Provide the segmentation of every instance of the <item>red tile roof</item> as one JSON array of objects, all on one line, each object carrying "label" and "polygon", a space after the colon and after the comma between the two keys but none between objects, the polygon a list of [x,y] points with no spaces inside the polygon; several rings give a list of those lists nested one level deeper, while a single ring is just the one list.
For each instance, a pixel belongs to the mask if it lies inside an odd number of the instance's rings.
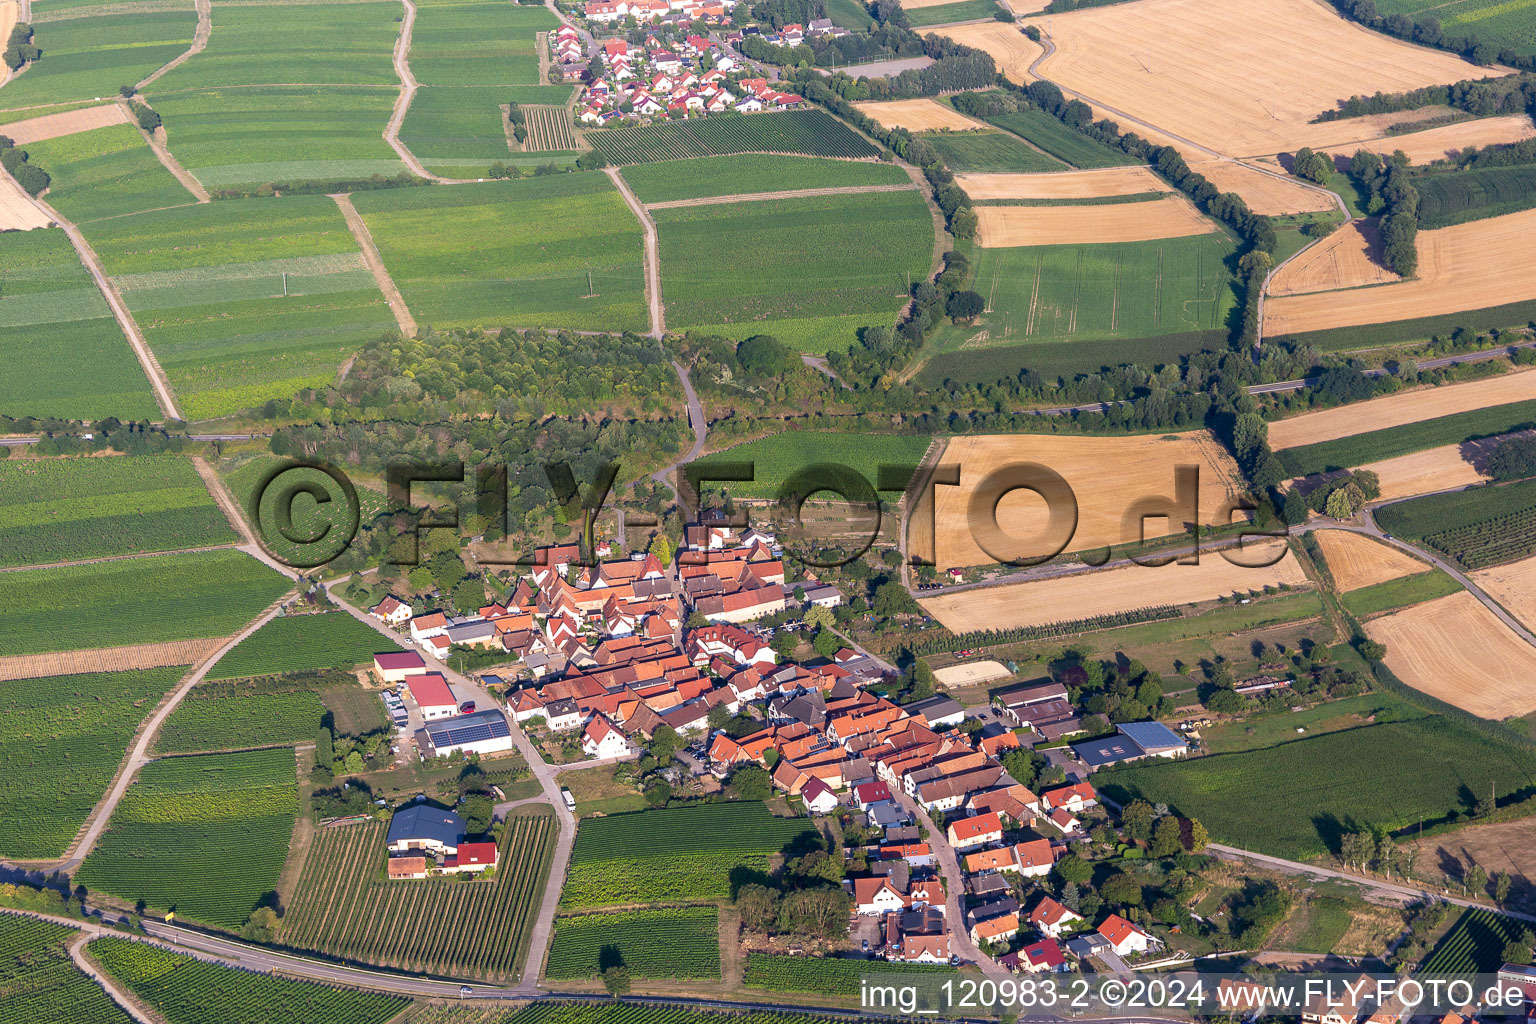
[{"label": "red tile roof", "polygon": [[405,680],[414,699],[423,708],[430,707],[453,706],[455,702],[453,695],[443,675],[439,673],[423,673],[423,674],[407,676]]}]

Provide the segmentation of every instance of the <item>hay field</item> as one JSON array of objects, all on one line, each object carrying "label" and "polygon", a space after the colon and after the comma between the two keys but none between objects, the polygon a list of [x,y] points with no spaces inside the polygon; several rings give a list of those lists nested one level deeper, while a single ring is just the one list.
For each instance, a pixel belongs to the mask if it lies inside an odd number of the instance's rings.
[{"label": "hay field", "polygon": [[931,99],[918,99],[856,103],[855,108],[888,129],[902,128],[912,132],[941,131],[990,131],[990,126],[962,114],[952,108]]},{"label": "hay field", "polygon": [[1386,664],[1407,685],[1482,717],[1498,720],[1536,710],[1536,649],[1515,635],[1470,593],[1463,591],[1369,621],[1364,625],[1369,637],[1387,646]]},{"label": "hay field", "polygon": [[937,30],[926,30],[920,34],[945,36],[958,43],[987,52],[994,58],[999,72],[1014,84],[1025,85],[1037,79],[1027,71],[1031,64],[1045,52],[1043,46],[1025,37],[1016,25],[996,22],[955,26]]},{"label": "hay field", "polygon": [[1430,566],[1393,547],[1368,536],[1343,530],[1325,529],[1314,533],[1339,592],[1348,592],[1391,580],[1429,571]]},{"label": "hay field", "polygon": [[934,671],[935,680],[944,686],[957,687],[977,685],[997,679],[1009,677],[1010,673],[1001,663],[991,660],[985,660],[951,665]]},{"label": "hay field", "polygon": [[1520,561],[1471,573],[1470,577],[1510,613],[1530,629],[1536,630],[1536,556]]},{"label": "hay field", "polygon": [[1191,164],[1192,170],[1204,176],[1219,190],[1239,194],[1255,213],[1268,216],[1327,211],[1335,208],[1335,202],[1325,192],[1306,187],[1293,179],[1272,176],[1244,164],[1228,161],[1199,160],[1199,153]]},{"label": "hay field", "polygon": [[1350,155],[1358,148],[1368,148],[1388,155],[1399,149],[1406,153],[1414,164],[1423,164],[1456,156],[1467,147],[1514,143],[1536,136],[1536,127],[1528,115],[1516,114],[1471,120],[1410,133],[1364,140],[1348,146],[1339,145],[1340,155]]},{"label": "hay field", "polygon": [[1418,233],[1419,270],[1416,279],[1356,292],[1347,296],[1331,293],[1278,298],[1267,305],[1264,332],[1266,336],[1363,324],[1382,323],[1491,307],[1536,298],[1536,275],[1509,272],[1511,267],[1529,266],[1536,261],[1536,210],[1530,210]]},{"label": "hay field", "polygon": [[1175,191],[1166,181],[1144,166],[1135,165],[1099,169],[1027,174],[1007,173],[964,173],[956,175],[956,182],[973,200],[1006,199],[1076,199]]},{"label": "hay field", "polygon": [[130,123],[125,106],[114,103],[91,107],[14,122],[6,126],[4,133],[10,137],[16,145],[24,145],[112,125]]},{"label": "hay field", "polygon": [[50,218],[38,208],[8,174],[0,174],[0,231],[15,230],[28,230],[47,227],[51,222]]},{"label": "hay field", "polygon": [[[925,610],[950,630],[959,633],[1066,621],[1160,605],[1193,604],[1282,583],[1298,586],[1306,584],[1306,577],[1294,555],[1288,552],[1274,566],[1263,568],[1236,567],[1218,553],[1206,552],[1198,566],[1169,565],[1160,567],[1132,566],[1024,583],[982,588],[918,600]],[[1256,559],[1264,548],[1257,543],[1248,557]]]},{"label": "hay field", "polygon": [[1357,468],[1377,473],[1380,478],[1382,501],[1419,495],[1441,490],[1484,482],[1485,478],[1462,454],[1460,444],[1453,444],[1370,463]]},{"label": "hay field", "polygon": [[[1136,540],[1122,532],[1122,518],[1136,501],[1147,496],[1174,495],[1174,466],[1195,465],[1200,471],[1199,518],[1206,524],[1214,523],[1218,507],[1237,491],[1238,471],[1228,454],[1207,431],[1197,431],[1175,436],[1139,435],[1116,437],[1037,435],[989,435],[951,439],[938,463],[960,466],[960,485],[934,487],[936,535],[933,540],[935,562],[942,568],[995,562],[977,542],[970,527],[969,504],[977,485],[994,470],[1019,461],[1044,464],[1065,479],[1075,494],[1079,512],[1076,530],[1066,551],[1086,551]],[[1023,540],[1043,536],[1048,518],[1044,499],[1030,491],[1017,490],[1003,496],[997,505],[997,523],[1005,533]],[[1149,539],[1183,531],[1185,524],[1150,518],[1145,525]],[[928,519],[925,503],[911,518],[912,523]]]},{"label": "hay field", "polygon": [[1310,119],[1348,96],[1401,91],[1464,80],[1472,69],[1459,57],[1392,39],[1348,22],[1314,0],[1147,0],[1037,19],[1058,49],[1039,66],[1044,77],[1220,153],[1241,156],[1283,152],[1342,131],[1358,138],[1359,127],[1346,121],[1313,126]]},{"label": "hay field", "polygon": [[1269,426],[1270,445],[1276,450],[1316,443],[1488,407],[1536,399],[1536,371],[1512,372],[1490,379],[1408,391],[1342,407],[1312,412],[1273,422]]},{"label": "hay field", "polygon": [[1172,195],[1165,198],[1146,202],[1081,206],[985,206],[975,209],[978,215],[977,244],[985,248],[1050,245],[1135,242],[1212,233],[1217,230],[1214,222],[1207,219],[1182,195]]},{"label": "hay field", "polygon": [[1401,278],[1380,264],[1375,257],[1381,252],[1381,246],[1378,219],[1352,220],[1300,254],[1273,276],[1268,293],[1273,297],[1306,294],[1398,282]]}]

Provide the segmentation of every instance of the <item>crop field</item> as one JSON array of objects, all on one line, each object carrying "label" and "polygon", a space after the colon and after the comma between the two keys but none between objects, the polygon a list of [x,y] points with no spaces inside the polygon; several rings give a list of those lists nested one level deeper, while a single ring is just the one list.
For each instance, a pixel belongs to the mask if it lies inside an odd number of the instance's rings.
[{"label": "crop field", "polygon": [[75,966],[67,948],[80,934],[74,929],[38,919],[0,914],[0,981],[5,999],[0,1006],[0,1020],[7,1024],[131,1024],[135,1020],[113,1002],[98,984]]},{"label": "crop field", "polygon": [[321,829],[316,836],[285,918],[284,941],[292,946],[377,965],[427,973],[499,980],[516,977],[525,955],[528,938],[548,870],[556,830],[550,813],[512,812],[501,848],[501,862],[493,880],[463,881],[449,877],[418,880],[384,881],[386,825],[375,823]]},{"label": "crop field", "polygon": [[126,456],[120,457],[0,462],[0,489],[7,497],[0,509],[0,566],[34,565],[131,553],[172,550],[235,542],[235,535],[190,462],[181,456]]},{"label": "crop field", "polygon": [[599,976],[605,968],[621,963],[634,978],[699,978],[716,979],[720,978],[719,912],[715,906],[654,909],[558,918],[545,972],[551,980],[590,979]]},{"label": "crop field", "polygon": [[1302,476],[1334,468],[1352,468],[1448,445],[1456,445],[1477,438],[1506,433],[1536,425],[1536,400],[1528,400],[1467,411],[1283,450],[1279,459],[1288,475]]},{"label": "crop field", "polygon": [[251,557],[232,549],[53,568],[16,571],[5,576],[9,601],[0,615],[0,649],[9,655],[232,635],[290,588],[287,580]]},{"label": "crop field", "polygon": [[[5,134],[18,146],[30,147],[35,143],[111,126],[132,124],[126,106],[115,103],[92,104],[83,106],[59,105],[63,108],[52,113],[36,113],[32,111],[13,111],[0,118],[0,122],[5,124]],[[12,116],[19,117],[14,121],[4,120]],[[0,15],[0,25],[5,16]],[[31,113],[35,116],[24,116]]]},{"label": "crop field", "polygon": [[894,165],[877,162],[859,162],[780,155],[737,155],[633,165],[624,169],[623,178],[640,201],[647,204],[710,197],[771,192],[793,189],[899,184],[910,181],[906,173]]},{"label": "crop field", "polygon": [[1458,444],[1439,447],[1366,464],[1358,468],[1377,473],[1383,500],[1394,500],[1451,488],[1485,482],[1486,478],[1464,450],[1464,446]]},{"label": "crop field", "polygon": [[156,750],[161,753],[201,753],[313,742],[328,710],[315,689],[316,680],[299,677],[202,682],[193,688],[166,719],[156,739]]},{"label": "crop field", "polygon": [[1269,216],[1332,211],[1337,208],[1333,200],[1325,191],[1307,187],[1287,176],[1273,176],[1239,163],[1223,161],[1209,161],[1192,164],[1192,170],[1204,176],[1220,191],[1236,193],[1242,197],[1253,212]]},{"label": "crop field", "polygon": [[1269,295],[1277,297],[1393,283],[1402,279],[1381,264],[1381,244],[1378,219],[1353,220],[1308,249],[1274,275],[1269,283]]},{"label": "crop field", "polygon": [[585,139],[614,165],[754,152],[791,153],[831,157],[875,157],[879,151],[850,129],[820,110],[769,112],[738,116],[717,114],[703,119],[612,129],[585,131]]},{"label": "crop field", "polygon": [[[913,133],[925,132],[986,130],[986,125],[934,99],[920,98],[916,99],[857,103],[855,108],[888,129],[901,128]],[[984,0],[990,4],[993,0]]]},{"label": "crop field", "polygon": [[149,906],[221,928],[236,929],[273,893],[289,847],[298,808],[295,753],[289,747],[256,751],[155,760],[142,769],[115,810],[108,827],[77,873],[76,879],[89,887],[130,900],[143,899]]},{"label": "crop field", "polygon": [[[1342,153],[1353,153],[1358,147],[1374,150],[1385,156],[1401,148],[1416,166],[1456,157],[1470,147],[1495,147],[1528,139],[1536,135],[1536,127],[1529,116],[1517,115],[1482,117],[1404,134],[1389,134],[1377,139],[1370,139],[1357,143],[1340,144],[1334,147]],[[1347,125],[1349,121],[1338,122]]]},{"label": "crop field", "polygon": [[944,158],[946,166],[956,172],[1011,173],[1048,173],[1064,170],[1067,165],[1031,147],[1007,132],[986,131],[982,132],[931,134],[922,137]]},{"label": "crop field", "polygon": [[56,21],[50,8],[58,6],[44,1],[33,5],[34,40],[44,56],[0,90],[0,106],[10,109],[113,96],[122,84],[135,83],[186,50],[192,41],[196,19],[191,1],[176,7],[153,8],[136,13],[120,13],[91,16],[88,8],[60,10]]},{"label": "crop field", "polygon": [[[290,467],[283,471],[283,484],[319,484],[333,500],[322,506],[310,496],[298,495],[291,509],[295,529],[302,537],[316,537],[328,526],[340,532],[347,524],[344,493],[332,478],[318,470]],[[273,456],[261,456],[244,463],[226,475],[226,482],[238,500],[248,520],[253,523],[275,516],[279,502],[279,491],[266,490],[263,507],[258,511],[254,506],[256,490],[265,476],[288,462]],[[372,525],[387,506],[385,495],[358,485],[360,526]],[[290,561],[337,553],[329,549],[317,553],[308,545],[291,545],[273,531],[272,536],[265,539],[275,554]]]},{"label": "crop field", "polygon": [[925,6],[907,11],[908,22],[912,27],[917,28],[993,17],[998,9],[997,0],[958,0],[958,2]]},{"label": "crop field", "polygon": [[1536,550],[1536,541],[1528,525],[1536,514],[1536,481],[1506,486],[1493,486],[1442,495],[1431,495],[1380,509],[1377,514],[1379,525],[1396,535],[1430,544],[1469,568],[1480,568],[1519,558]]},{"label": "crop field", "polygon": [[770,855],[781,851],[812,827],[805,819],[774,818],[762,803],[742,802],[688,806],[585,819],[580,824],[561,902],[564,909],[666,901],[711,901],[730,898],[730,872],[737,867],[764,868]]},{"label": "crop field", "polygon": [[[1472,579],[1529,629],[1536,630],[1536,557],[1528,557],[1519,561],[1473,573]],[[1536,533],[1536,514],[1527,533]],[[1528,544],[1536,546],[1536,539]]]},{"label": "crop field", "polygon": [[974,200],[1021,199],[1056,200],[1090,199],[1121,196],[1131,197],[1150,193],[1171,192],[1172,187],[1144,166],[1129,166],[1080,171],[1067,171],[1037,174],[1005,174],[971,173],[956,174],[956,182]]},{"label": "crop field", "polygon": [[425,0],[418,7],[409,57],[412,74],[425,86],[541,85],[535,33],[557,29],[561,22],[543,6],[522,6],[478,0]]},{"label": "crop field", "polygon": [[939,29],[924,29],[921,34],[943,36],[961,44],[985,51],[993,57],[999,73],[1015,84],[1026,85],[1036,79],[1028,70],[1032,62],[1043,54],[1044,48],[1024,35],[1019,26],[994,21]]},{"label": "crop field", "polygon": [[424,163],[431,165],[436,161],[476,161],[461,173],[477,176],[484,173],[490,162],[507,160],[509,153],[505,121],[499,106],[506,103],[506,89],[499,87],[445,87],[423,86],[415,95],[400,128],[400,140]]},{"label": "crop field", "polygon": [[1524,0],[1403,0],[1379,0],[1377,9],[1382,15],[1407,14],[1418,20],[1432,16],[1447,33],[1459,35],[1474,33],[1482,40],[1500,47],[1509,47],[1525,55],[1536,51],[1536,7]]},{"label": "crop field", "polygon": [[1378,433],[1389,428],[1536,399],[1536,371],[1506,373],[1494,378],[1406,391],[1346,406],[1306,413],[1272,422],[1269,426],[1270,444],[1277,450],[1321,443],[1368,432]]},{"label": "crop field", "polygon": [[1321,548],[1338,590],[1345,593],[1388,581],[1428,571],[1430,566],[1389,545],[1368,536],[1341,530],[1317,530],[1313,535]]},{"label": "crop field", "polygon": [[955,968],[940,964],[910,964],[873,960],[794,956],[751,953],[747,957],[743,984],[749,987],[781,992],[799,992],[852,997],[858,996],[861,977],[877,976],[898,984],[902,978],[927,974],[954,974]]},{"label": "crop field", "polygon": [[339,364],[353,350],[396,324],[339,209],[328,197],[316,195],[196,205],[96,222],[85,230],[160,362],[190,419],[216,417],[292,395],[299,389],[333,384]]},{"label": "crop field", "polygon": [[1456,594],[1462,590],[1461,584],[1445,572],[1435,570],[1366,586],[1344,595],[1342,603],[1349,612],[1358,618],[1364,619],[1377,614],[1426,602]]},{"label": "crop field", "polygon": [[642,231],[607,175],[592,172],[462,186],[360,193],[353,198],[392,277],[418,321],[440,327],[478,326],[550,327],[599,330],[646,329]]},{"label": "crop field", "polygon": [[[795,338],[796,347],[819,353],[851,344],[854,333],[846,328],[849,315],[863,315],[865,324],[891,324],[906,299],[908,283],[928,277],[933,243],[932,218],[922,198],[913,191],[842,195],[657,210],[662,285],[669,329],[695,327],[707,333],[728,326],[753,333],[774,333],[776,321],[838,318],[823,332]],[[720,260],[721,251],[733,253],[731,260]]]},{"label": "crop field", "polygon": [[343,611],[318,614],[287,616],[273,619],[223,657],[209,672],[210,680],[281,674],[330,668],[348,668],[370,662],[374,653],[400,649],[373,629]]},{"label": "crop field", "polygon": [[[1350,729],[1257,750],[1151,765],[1132,765],[1101,774],[1095,784],[1116,799],[1123,794],[1167,803],[1181,814],[1204,822],[1215,841],[1293,859],[1315,858],[1337,847],[1338,834],[1354,824],[1392,829],[1441,817],[1453,810],[1465,811],[1465,793],[1486,794],[1493,783],[1504,793],[1536,784],[1536,753],[1488,738],[1447,717],[1429,717]],[[1468,749],[1477,749],[1479,757],[1464,756]]]},{"label": "crop field", "polygon": [[0,856],[15,859],[55,858],[62,855],[108,786],[139,723],[185,673],[182,667],[127,672],[12,680],[0,688],[0,810]]},{"label": "crop field", "polygon": [[1204,217],[1183,195],[1172,195],[1140,203],[1069,206],[984,206],[976,209],[980,219],[976,238],[982,248],[1136,242],[1189,236],[1217,232],[1217,225]]},{"label": "crop field", "polygon": [[327,986],[223,966],[147,944],[113,937],[102,937],[89,942],[87,953],[110,975],[169,1024],[201,1024],[213,1020],[226,1024],[306,1024],[322,1020],[330,1024],[384,1024],[411,1004],[406,998]]},{"label": "crop field", "polygon": [[[1040,346],[1062,342],[1117,339],[1136,341],[1167,335],[1189,335],[1192,343],[1181,345],[1181,351],[1198,350],[1211,332],[1225,332],[1228,317],[1236,303],[1235,246],[1223,232],[1171,239],[1113,244],[974,249],[971,288],[987,300],[987,308],[972,327],[946,326],[939,331],[937,347],[940,352],[981,350],[1010,345]],[[1164,355],[1143,356],[1136,345],[1116,344],[1101,357],[1111,365],[1130,360],[1146,365],[1169,361]],[[1088,350],[1076,345],[1059,349],[1089,369],[1101,365]]]},{"label": "crop field", "polygon": [[1524,923],[1482,908],[1467,908],[1421,966],[1420,971],[1441,974],[1495,973],[1504,963],[1503,951],[1506,945],[1519,939],[1527,927]]},{"label": "crop field", "polygon": [[1437,228],[1536,207],[1536,165],[1517,165],[1506,167],[1492,167],[1421,177],[1414,182],[1420,193],[1419,218],[1423,228]]},{"label": "crop field", "polygon": [[[114,415],[124,420],[157,418],[159,413],[148,382],[118,324],[62,230],[48,229],[6,234],[6,245],[0,249],[0,355],[7,365],[7,386],[0,390],[0,414],[14,416],[30,415],[90,419]],[[57,372],[64,364],[74,368],[72,373]]]},{"label": "crop field", "polygon": [[1053,156],[1074,167],[1087,169],[1136,164],[1135,158],[1092,139],[1065,125],[1059,119],[1043,110],[1030,109],[993,116],[985,119],[991,124],[1019,136]]},{"label": "crop field", "polygon": [[30,160],[46,168],[53,180],[47,197],[48,203],[76,224],[103,218],[192,203],[196,200],[157,159],[134,126],[116,125],[27,145]]},{"label": "crop field", "polygon": [[1536,674],[1536,651],[1467,591],[1413,606],[1365,624],[1368,635],[1387,646],[1386,664],[1405,684],[1479,716],[1497,720],[1536,711],[1536,696],[1529,683]]},{"label": "crop field", "polygon": [[761,438],[703,457],[698,461],[753,462],[756,480],[749,482],[728,482],[721,484],[734,498],[776,498],[780,487],[795,472],[816,463],[831,462],[850,467],[872,483],[876,481],[880,465],[916,467],[929,445],[931,438],[921,435],[895,435],[854,432],[807,432],[791,430]]}]

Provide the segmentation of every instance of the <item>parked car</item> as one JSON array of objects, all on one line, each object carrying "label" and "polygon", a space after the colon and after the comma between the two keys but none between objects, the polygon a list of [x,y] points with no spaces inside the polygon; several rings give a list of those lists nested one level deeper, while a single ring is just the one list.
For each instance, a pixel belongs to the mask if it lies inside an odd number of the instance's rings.
[{"label": "parked car", "polygon": [[471,699],[460,704],[459,709],[459,714],[470,714],[475,712],[476,708],[476,703]]}]

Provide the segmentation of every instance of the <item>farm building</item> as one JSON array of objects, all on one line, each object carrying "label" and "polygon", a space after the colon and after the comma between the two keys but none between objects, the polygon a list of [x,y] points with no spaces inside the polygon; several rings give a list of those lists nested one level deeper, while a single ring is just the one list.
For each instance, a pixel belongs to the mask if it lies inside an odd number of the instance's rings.
[{"label": "farm building", "polygon": [[425,672],[425,663],[418,653],[412,652],[375,653],[373,660],[373,671],[384,683],[397,683],[403,681],[408,676]]},{"label": "farm building", "polygon": [[909,704],[905,708],[909,714],[922,716],[930,728],[937,728],[949,725],[959,726],[965,717],[964,707],[953,698],[941,694]]},{"label": "farm building", "polygon": [[1166,726],[1156,722],[1140,722],[1121,725],[1117,735],[1071,745],[1074,752],[1090,769],[1152,757],[1170,758],[1178,756],[1187,751],[1187,743]]},{"label": "farm building", "polygon": [[455,716],[458,708],[454,696],[443,675],[439,673],[420,673],[406,677],[405,681],[413,698],[420,708],[425,722]]},{"label": "farm building", "polygon": [[459,752],[483,755],[505,752],[513,749],[513,741],[505,715],[498,709],[490,709],[466,715],[455,716],[443,721],[429,722],[422,731],[435,756],[447,756]]},{"label": "farm building", "polygon": [[388,878],[392,880],[405,879],[422,879],[427,877],[427,859],[422,856],[401,856],[388,858]]},{"label": "farm building", "polygon": [[421,803],[398,810],[392,817],[386,840],[387,847],[392,854],[431,853],[437,857],[456,853],[465,831],[465,822],[456,813]]},{"label": "farm building", "polygon": [[499,854],[497,845],[493,842],[462,843],[455,854],[449,856],[442,865],[442,870],[452,873],[477,872],[497,867]]}]

